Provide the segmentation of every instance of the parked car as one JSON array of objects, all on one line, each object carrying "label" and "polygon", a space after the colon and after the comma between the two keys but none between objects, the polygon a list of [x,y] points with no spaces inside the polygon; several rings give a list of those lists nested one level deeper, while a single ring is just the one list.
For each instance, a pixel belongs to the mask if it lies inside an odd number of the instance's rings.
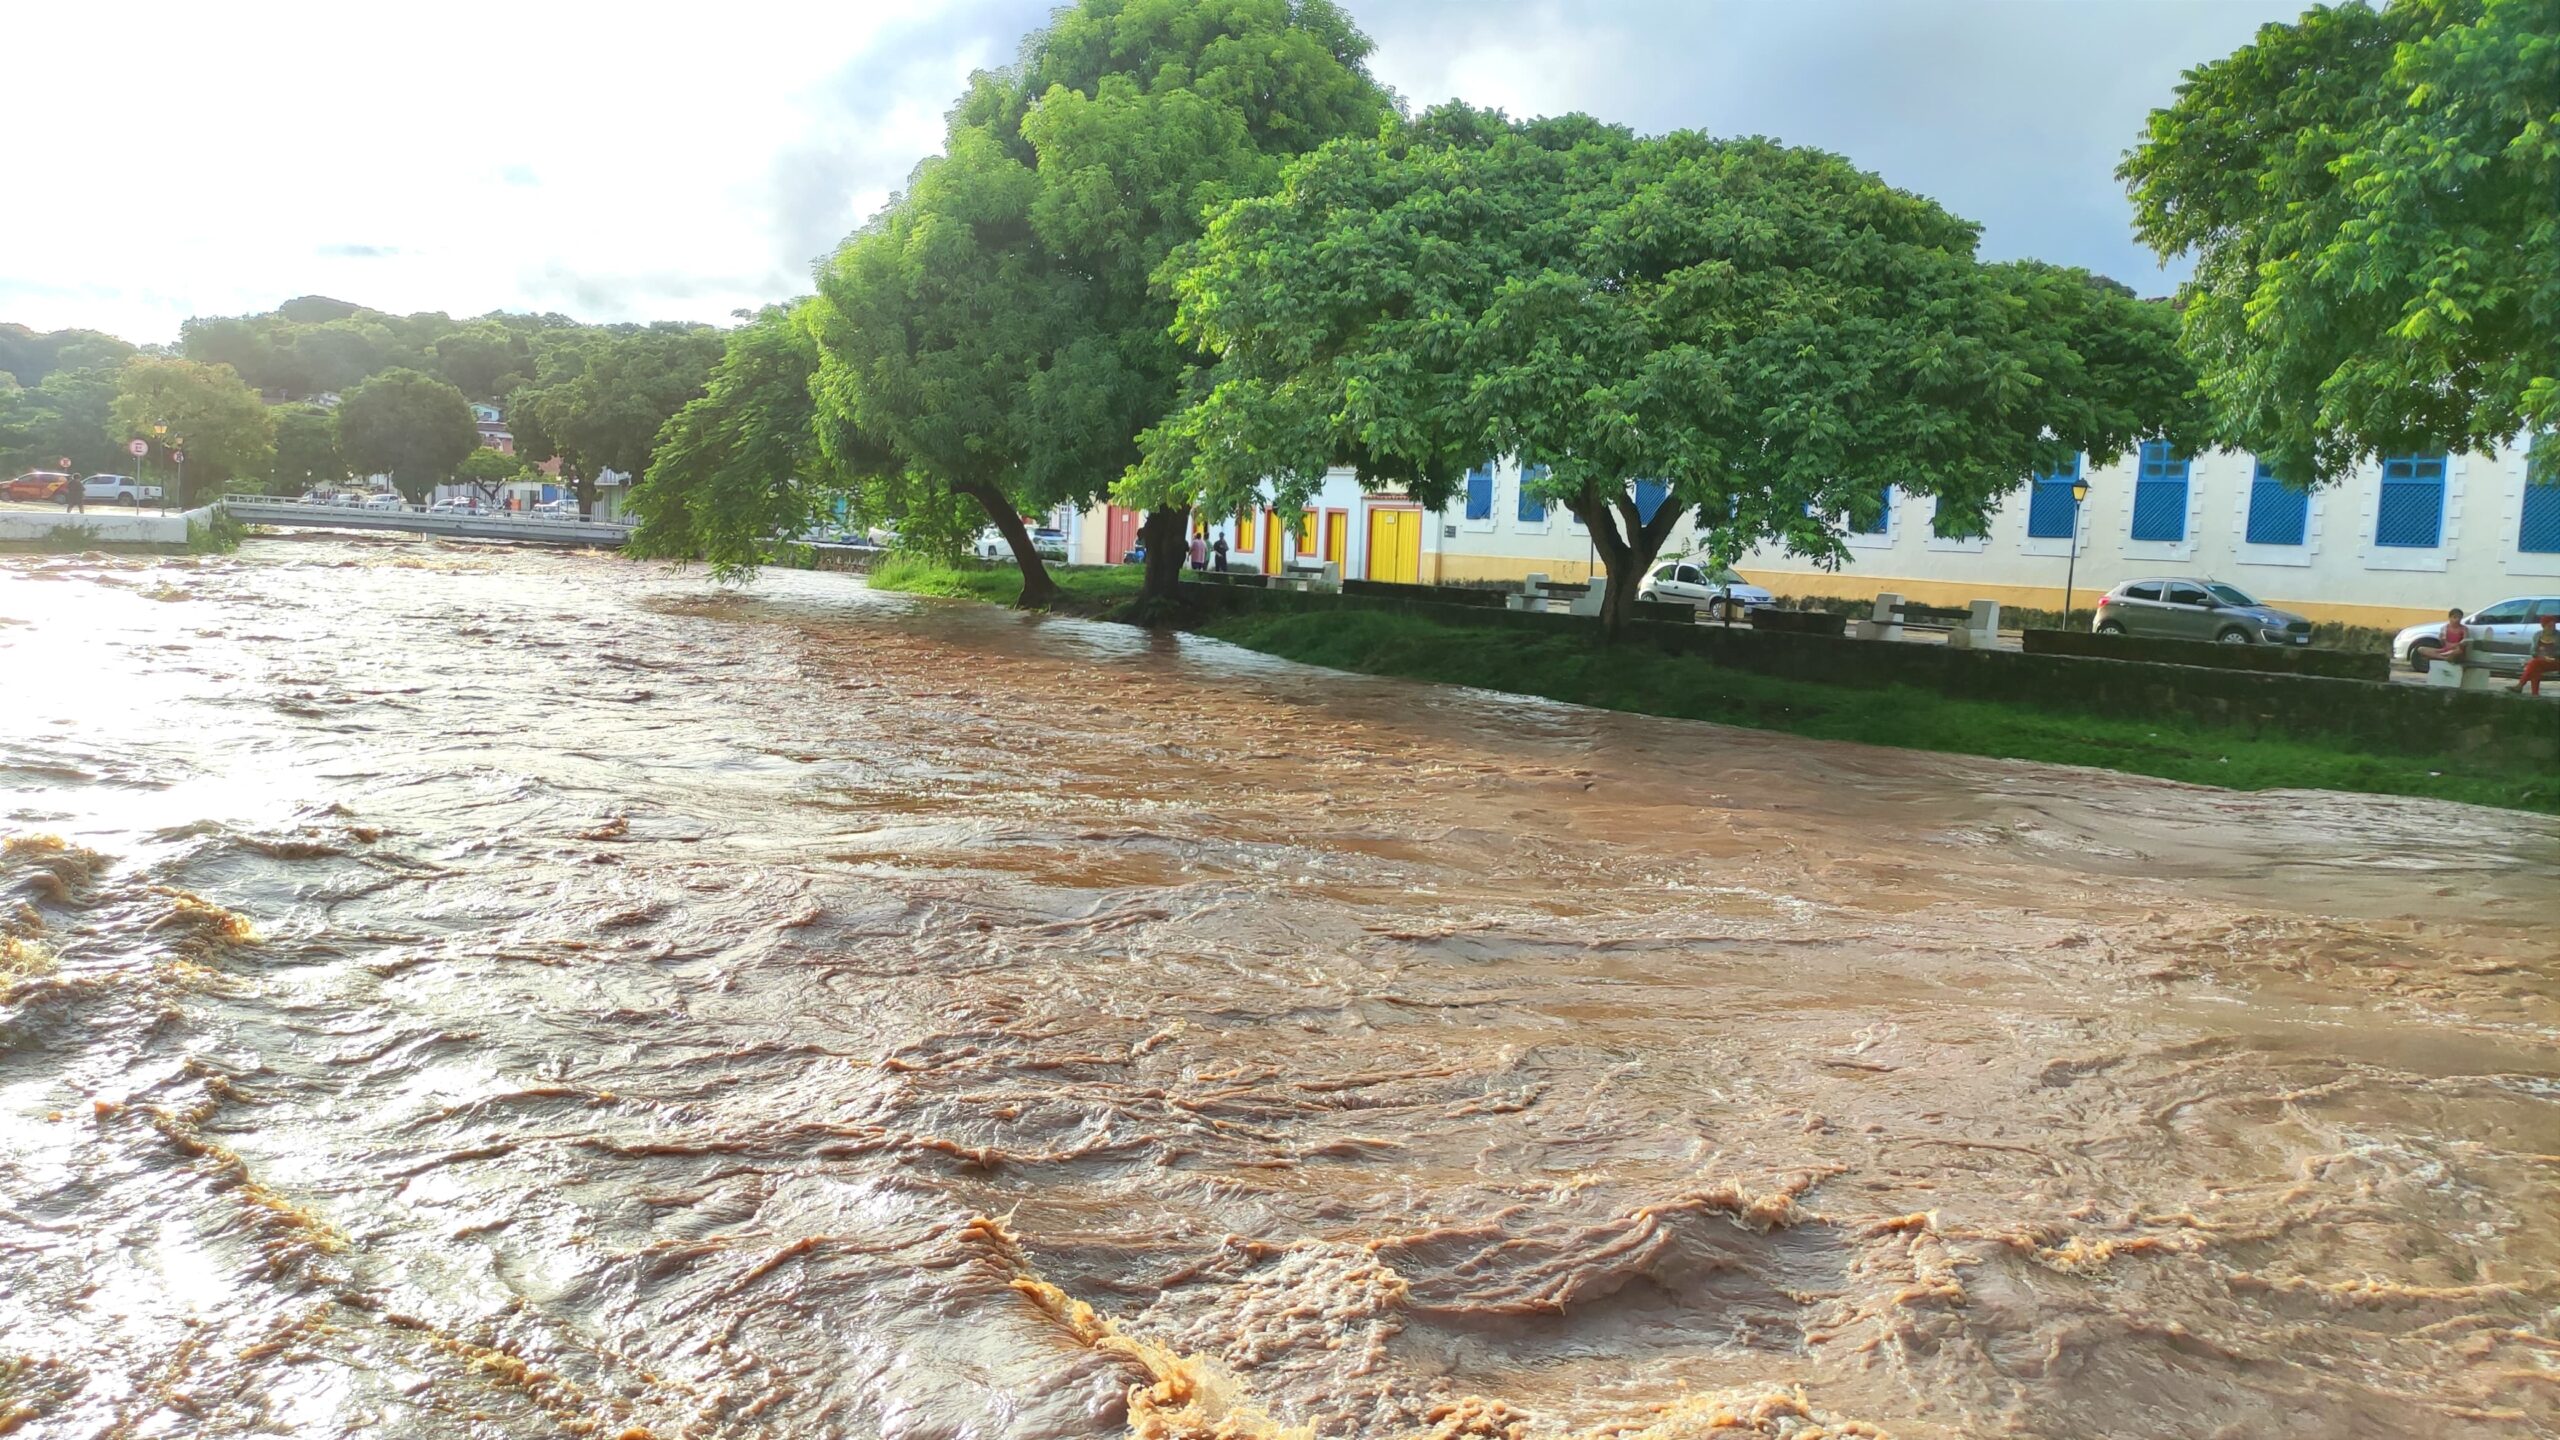
[{"label": "parked car", "polygon": [[1703,566],[1683,561],[1660,564],[1645,580],[1637,593],[1640,600],[1692,604],[1720,619],[1736,617],[1753,606],[1770,605],[1775,598],[1769,590],[1749,583],[1729,568]]},{"label": "parked car", "polygon": [[2313,625],[2305,618],[2261,603],[2233,585],[2209,579],[2163,578],[2127,581],[2099,598],[2091,628],[2100,634],[2244,644],[2310,645]]},{"label": "parked car", "polygon": [[364,497],[360,508],[382,511],[405,511],[410,508],[404,497],[395,492],[377,492]]},{"label": "parked car", "polygon": [[27,471],[0,485],[0,498],[23,501],[50,501],[59,499],[72,480],[71,476],[63,471]]},{"label": "parked car", "polygon": [[[2521,671],[2543,615],[2560,616],[2560,594],[2505,599],[2465,618],[2471,635],[2470,653],[2494,671]],[[2436,621],[2404,629],[2397,634],[2392,647],[2395,660],[2413,670],[2425,672],[2438,650],[2444,621]]]},{"label": "parked car", "polygon": [[[1035,552],[1047,559],[1063,561],[1067,558],[1067,540],[1064,532],[1054,527],[1033,527],[1030,532]],[[1008,559],[1012,553],[1010,545],[999,530],[991,526],[981,531],[976,543],[976,552],[981,559]]]},{"label": "parked car", "polygon": [[527,513],[537,518],[574,520],[579,518],[575,502],[567,499],[559,499],[534,503]]},{"label": "parked car", "polygon": [[487,506],[476,498],[458,497],[436,501],[428,507],[427,513],[473,517],[487,516],[490,512]]},{"label": "parked car", "polygon": [[129,476],[102,473],[88,476],[81,482],[85,501],[91,503],[123,503],[138,507],[147,501],[156,503],[163,498],[162,486],[146,485]]}]

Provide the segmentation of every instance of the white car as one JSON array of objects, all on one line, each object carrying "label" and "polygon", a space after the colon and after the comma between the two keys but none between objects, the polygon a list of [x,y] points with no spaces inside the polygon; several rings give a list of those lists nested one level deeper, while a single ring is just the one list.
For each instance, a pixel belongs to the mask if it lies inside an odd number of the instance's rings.
[{"label": "white car", "polygon": [[438,501],[428,507],[427,513],[471,517],[487,516],[491,511],[479,500],[468,498],[450,498]]},{"label": "white car", "polygon": [[[1030,533],[1035,551],[1045,559],[1064,561],[1067,557],[1067,541],[1063,531],[1054,527],[1041,526],[1031,528]],[[976,552],[982,559],[999,560],[1012,558],[1012,550],[1001,531],[991,526],[981,531],[976,544]]]},{"label": "white car", "polygon": [[[2517,672],[2522,669],[2544,616],[2560,616],[2560,594],[2509,598],[2465,617],[2471,637],[2470,650],[2475,661],[2494,672]],[[2441,646],[2442,620],[2405,628],[2394,637],[2393,652],[2395,659],[2414,672],[2426,673]]]},{"label": "white car", "polygon": [[1691,561],[1661,563],[1645,580],[1637,596],[1641,600],[1692,604],[1719,619],[1738,618],[1752,607],[1770,605],[1775,600],[1770,590],[1751,584],[1727,567],[1711,570]]},{"label": "white car", "polygon": [[363,498],[361,508],[369,510],[390,511],[405,511],[410,508],[404,498],[395,492],[378,492]]},{"label": "white car", "polygon": [[156,502],[162,498],[163,490],[159,485],[146,485],[129,476],[102,473],[88,476],[82,482],[84,502],[124,503],[137,507],[147,501]]},{"label": "white car", "polygon": [[579,517],[574,501],[562,499],[536,502],[527,513],[536,518],[560,520],[574,520]]}]

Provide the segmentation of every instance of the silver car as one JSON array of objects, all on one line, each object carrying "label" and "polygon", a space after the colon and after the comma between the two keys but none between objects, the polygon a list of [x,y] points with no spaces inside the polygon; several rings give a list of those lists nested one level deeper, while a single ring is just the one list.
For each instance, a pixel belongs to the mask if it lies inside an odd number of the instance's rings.
[{"label": "silver car", "polygon": [[2128,581],[2100,597],[2092,624],[2095,633],[2241,644],[2310,645],[2313,625],[2306,618],[2263,604],[2236,587],[2210,579],[2164,578]]},{"label": "silver car", "polygon": [[1649,574],[1639,590],[1638,599],[1691,604],[1719,619],[1737,617],[1755,606],[1764,606],[1773,603],[1772,593],[1749,582],[1729,568],[1703,566],[1694,562],[1666,562]]},{"label": "silver car", "polygon": [[[2470,655],[2493,671],[2521,671],[2545,615],[2560,616],[2560,596],[2547,595],[2506,599],[2466,617],[2465,623],[2470,632]],[[2395,660],[2413,670],[2425,672],[2440,645],[2443,620],[2405,628],[2396,635],[2392,647]]]}]

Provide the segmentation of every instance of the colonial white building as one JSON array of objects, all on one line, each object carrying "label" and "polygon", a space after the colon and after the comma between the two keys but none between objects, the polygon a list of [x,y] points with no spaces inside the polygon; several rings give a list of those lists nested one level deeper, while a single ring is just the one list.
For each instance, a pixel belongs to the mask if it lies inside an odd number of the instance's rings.
[{"label": "colonial white building", "polygon": [[[1982,597],[2013,606],[2060,609],[2068,578],[2081,608],[2120,581],[2166,575],[2218,578],[2313,619],[2392,627],[2518,595],[2560,593],[2560,484],[2529,485],[2522,446],[2483,455],[2411,455],[2364,465],[2344,481],[2308,494],[2272,479],[2243,451],[2179,457],[2157,442],[2107,465],[2041,477],[2007,496],[1980,537],[1939,535],[1932,499],[1890,491],[1874,528],[1847,536],[1848,562],[1830,572],[1771,547],[1752,551],[1737,566],[1747,578],[1780,594],[1870,597],[1886,590],[1923,603],[1954,606]],[[1538,571],[1560,581],[1588,578],[1601,569],[1587,530],[1562,508],[1522,492],[1519,466],[1509,459],[1478,468],[1444,510],[1425,511],[1403,494],[1364,492],[1351,471],[1337,470],[1301,512],[1258,511],[1206,525],[1204,533],[1229,540],[1229,568],[1262,570],[1339,560],[1347,577],[1444,583],[1517,579]],[[1072,526],[1071,555],[1081,563],[1116,563],[1137,541],[1138,512],[1097,506]],[[1704,548],[1687,520],[1666,543],[1666,558]],[[1638,486],[1638,503],[1663,503],[1660,490]],[[2074,505],[2071,481],[2085,478],[2088,497]]]}]

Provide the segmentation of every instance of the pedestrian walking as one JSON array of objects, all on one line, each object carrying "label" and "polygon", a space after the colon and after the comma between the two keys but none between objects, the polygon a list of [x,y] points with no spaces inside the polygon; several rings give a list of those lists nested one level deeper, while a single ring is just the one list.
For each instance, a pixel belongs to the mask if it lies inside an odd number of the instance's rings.
[{"label": "pedestrian walking", "polygon": [[64,492],[64,506],[66,513],[78,512],[85,513],[85,482],[77,476],[66,477]]},{"label": "pedestrian walking", "polygon": [[1212,568],[1222,573],[1227,569],[1228,544],[1224,536],[1219,536],[1210,548]]},{"label": "pedestrian walking", "polygon": [[1205,535],[1196,531],[1190,540],[1188,549],[1190,569],[1196,573],[1206,571],[1209,559],[1209,549]]}]

